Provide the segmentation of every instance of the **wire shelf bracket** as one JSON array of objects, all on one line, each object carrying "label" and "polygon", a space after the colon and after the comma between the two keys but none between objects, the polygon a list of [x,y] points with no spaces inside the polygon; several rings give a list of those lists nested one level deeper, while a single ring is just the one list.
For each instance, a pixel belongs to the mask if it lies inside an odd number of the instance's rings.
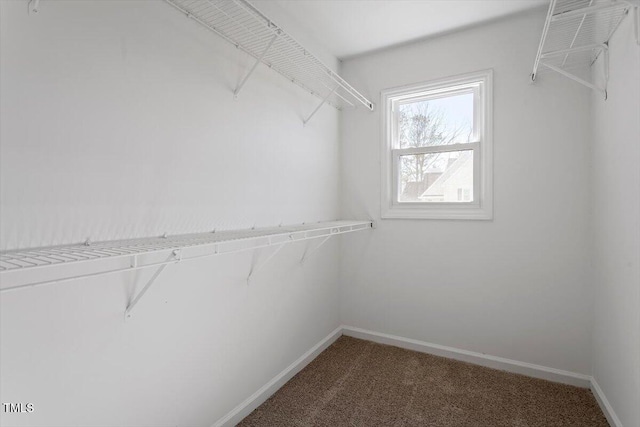
[{"label": "wire shelf bracket", "polygon": [[[558,73],[583,85],[602,93],[607,98],[607,84],[609,77],[609,41],[625,16],[634,8],[636,16],[640,2],[633,0],[551,0],[531,76],[532,82],[536,80],[539,73],[548,70]],[[601,56],[601,77],[597,78],[591,68]],[[636,39],[638,30],[637,17],[636,18]]]},{"label": "wire shelf bracket", "polygon": [[303,264],[326,243],[332,236],[333,235],[331,235],[324,237],[316,246],[310,249],[307,247],[300,261],[300,264]]},{"label": "wire shelf bracket", "polygon": [[262,61],[264,57],[275,41],[278,36],[276,33],[273,37],[259,58],[257,58],[253,66],[248,73],[241,82],[234,92],[234,96],[237,98],[242,88],[246,82],[258,66]]},{"label": "wire shelf bracket", "polygon": [[[136,307],[168,265],[220,255],[270,248],[275,248],[262,262],[253,262],[247,278],[248,283],[254,280],[256,274],[265,267],[286,244],[301,241],[319,240],[320,244],[312,251],[305,253],[302,259],[306,259],[330,238],[337,235],[372,229],[374,225],[373,221],[342,220],[307,224],[238,230],[228,230],[203,233],[122,240],[84,243],[36,248],[0,251],[0,293],[66,282],[74,280],[147,269],[156,269],[141,291],[129,301],[125,310],[125,319],[129,318]],[[42,275],[49,277],[42,281]]]},{"label": "wire shelf bracket", "polygon": [[334,94],[337,89],[337,87],[331,91],[313,111],[304,121],[303,119],[303,126],[307,126],[306,125],[311,119],[321,108],[327,101],[330,96]]},{"label": "wire shelf bracket", "polygon": [[[355,108],[358,104],[373,112],[374,104],[272,21],[247,0],[164,0],[170,5],[204,27],[220,36],[255,59],[255,63],[233,93],[236,97],[257,66],[261,63],[276,71],[293,83],[322,100],[322,106],[326,103],[340,110],[344,108]],[[316,110],[305,120],[305,124],[315,114]]]},{"label": "wire shelf bracket", "polygon": [[33,13],[37,14],[39,12],[40,8],[40,0],[29,0],[28,5],[28,12],[29,14]]},{"label": "wire shelf bracket", "polygon": [[[125,312],[125,320],[131,317],[133,309],[142,298],[152,285],[155,281],[169,264],[166,263],[159,266],[155,272],[142,289],[130,302],[127,306]],[[176,263],[180,261],[180,251],[176,249],[169,256],[166,261],[168,262],[173,259],[177,259]],[[134,261],[132,262],[132,266],[137,265],[137,257],[134,257]]]},{"label": "wire shelf bracket", "polygon": [[251,284],[252,278],[270,262],[278,253],[285,245],[285,243],[281,243],[274,247],[276,248],[267,256],[265,260],[259,263],[257,262],[253,262],[251,268],[247,277],[247,284]]}]

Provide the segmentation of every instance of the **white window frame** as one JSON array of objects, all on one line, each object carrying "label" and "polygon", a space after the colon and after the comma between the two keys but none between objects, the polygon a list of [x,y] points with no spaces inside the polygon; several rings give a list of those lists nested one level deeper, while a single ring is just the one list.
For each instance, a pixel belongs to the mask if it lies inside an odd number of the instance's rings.
[{"label": "white window frame", "polygon": [[[493,70],[486,70],[417,84],[384,90],[381,94],[382,118],[381,153],[382,168],[381,217],[385,219],[454,219],[487,220],[493,219],[493,149],[492,116]],[[474,176],[473,201],[448,203],[440,202],[399,202],[398,195],[400,186],[399,171],[400,156],[410,154],[422,154],[457,151],[472,150]],[[434,99],[463,93],[474,93],[474,122],[471,141],[467,143],[411,148],[397,148],[397,128],[396,106],[404,102],[414,102],[421,99]]]}]

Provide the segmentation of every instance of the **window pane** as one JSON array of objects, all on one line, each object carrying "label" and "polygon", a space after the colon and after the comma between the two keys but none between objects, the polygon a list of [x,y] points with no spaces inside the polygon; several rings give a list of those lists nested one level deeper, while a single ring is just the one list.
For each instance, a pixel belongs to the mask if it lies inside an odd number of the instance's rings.
[{"label": "window pane", "polygon": [[400,148],[432,146],[437,145],[444,145],[469,142],[472,134],[473,124],[473,92],[446,97],[398,105],[397,126],[399,140],[396,146]]},{"label": "window pane", "polygon": [[399,156],[400,186],[398,196],[399,202],[441,202],[452,203],[473,201],[473,150],[468,150],[451,152],[405,155]]}]

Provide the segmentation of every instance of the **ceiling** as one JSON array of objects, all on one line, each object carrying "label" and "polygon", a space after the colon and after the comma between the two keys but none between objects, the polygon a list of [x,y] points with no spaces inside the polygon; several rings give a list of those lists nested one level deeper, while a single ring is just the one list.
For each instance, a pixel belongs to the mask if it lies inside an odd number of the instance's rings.
[{"label": "ceiling", "polygon": [[270,1],[279,5],[304,28],[308,35],[319,42],[332,54],[341,59],[413,40],[420,39],[465,27],[526,10],[548,5],[549,0],[258,0],[257,7],[263,1]]}]

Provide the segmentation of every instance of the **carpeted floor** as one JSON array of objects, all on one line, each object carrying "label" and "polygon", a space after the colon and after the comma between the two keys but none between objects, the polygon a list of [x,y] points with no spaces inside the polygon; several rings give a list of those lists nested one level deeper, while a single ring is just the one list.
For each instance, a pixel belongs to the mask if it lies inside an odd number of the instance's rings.
[{"label": "carpeted floor", "polygon": [[607,422],[589,390],[526,377],[439,357],[343,336],[339,339],[262,405],[241,422],[240,426],[406,426],[478,427],[511,426],[525,427],[574,426],[578,427],[608,426]]}]

